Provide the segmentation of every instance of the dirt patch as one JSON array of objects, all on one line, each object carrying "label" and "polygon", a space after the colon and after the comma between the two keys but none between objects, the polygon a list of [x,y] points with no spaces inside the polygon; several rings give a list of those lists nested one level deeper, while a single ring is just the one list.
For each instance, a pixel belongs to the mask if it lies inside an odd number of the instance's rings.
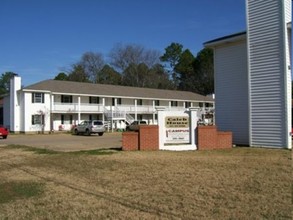
[{"label": "dirt patch", "polygon": [[77,135],[73,135],[69,133],[49,134],[25,134],[9,135],[7,139],[0,139],[0,145],[23,145],[30,146],[52,150],[59,151],[67,152],[72,151],[89,150],[105,148],[122,148],[122,133],[116,132],[114,133],[106,133],[102,136],[94,135],[89,136]]},{"label": "dirt patch", "polygon": [[0,220],[8,217],[12,219],[78,219],[82,218],[97,219],[238,219],[291,219],[291,152],[287,150],[279,150],[244,148],[235,148],[230,150],[195,152],[168,152],[164,151],[148,152],[128,152],[118,151],[112,154],[106,155],[73,154],[69,153],[45,154],[37,154],[31,151],[4,147],[0,147],[0,164],[1,168],[0,177],[0,182],[19,181],[30,181],[40,183],[45,187],[42,194],[36,197],[23,199],[0,204]]}]

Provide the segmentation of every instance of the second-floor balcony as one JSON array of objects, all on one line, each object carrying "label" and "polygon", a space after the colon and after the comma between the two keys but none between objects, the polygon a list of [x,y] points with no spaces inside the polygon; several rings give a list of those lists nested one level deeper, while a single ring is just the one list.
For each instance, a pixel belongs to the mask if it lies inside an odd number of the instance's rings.
[{"label": "second-floor balcony", "polygon": [[[55,113],[95,113],[116,112],[124,112],[130,114],[151,114],[156,112],[156,106],[150,105],[125,105],[109,106],[105,106],[101,104],[77,103],[61,103],[55,102],[52,106],[52,112]],[[172,106],[159,106],[171,110],[181,110],[186,109],[182,106],[176,106],[178,107]]]}]

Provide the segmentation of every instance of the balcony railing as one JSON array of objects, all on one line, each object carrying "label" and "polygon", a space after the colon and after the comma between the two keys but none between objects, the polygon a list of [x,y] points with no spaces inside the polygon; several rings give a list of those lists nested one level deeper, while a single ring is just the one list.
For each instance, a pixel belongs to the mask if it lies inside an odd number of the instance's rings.
[{"label": "balcony railing", "polygon": [[55,112],[67,112],[65,113],[71,112],[75,113],[80,112],[104,112],[104,106],[100,104],[89,104],[81,103],[79,106],[78,103],[57,103],[55,102],[53,106],[53,107],[52,111]]},{"label": "balcony railing", "polygon": [[[78,103],[59,103],[55,102],[53,106],[53,107],[52,111],[56,113],[71,113],[69,112],[76,113],[103,113],[111,111],[116,112],[123,112],[129,114],[151,114],[156,112],[156,108],[152,105],[141,105],[137,106],[131,105],[119,105],[115,107],[109,106],[104,106],[101,104],[93,104],[81,103],[79,106]],[[159,107],[164,107],[169,110],[181,110],[186,109],[182,106],[183,107],[177,107],[161,106]]]}]

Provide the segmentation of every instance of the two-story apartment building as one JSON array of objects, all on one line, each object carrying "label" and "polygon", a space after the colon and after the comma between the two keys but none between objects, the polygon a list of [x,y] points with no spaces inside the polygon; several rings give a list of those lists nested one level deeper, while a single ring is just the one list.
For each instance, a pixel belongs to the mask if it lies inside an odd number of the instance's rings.
[{"label": "two-story apartment building", "polygon": [[13,132],[35,132],[42,131],[47,132],[57,130],[70,130],[72,126],[84,120],[93,120],[97,119],[109,122],[115,128],[125,128],[125,126],[135,120],[145,120],[150,124],[157,124],[157,117],[156,106],[162,106],[170,110],[179,110],[186,109],[190,107],[212,107],[214,102],[212,98],[190,92],[131,87],[101,84],[84,83],[67,81],[49,80],[42,81],[32,85],[21,88],[21,77],[15,75],[11,81],[11,85],[10,94],[4,98],[3,110],[4,118],[3,124],[8,127]]}]

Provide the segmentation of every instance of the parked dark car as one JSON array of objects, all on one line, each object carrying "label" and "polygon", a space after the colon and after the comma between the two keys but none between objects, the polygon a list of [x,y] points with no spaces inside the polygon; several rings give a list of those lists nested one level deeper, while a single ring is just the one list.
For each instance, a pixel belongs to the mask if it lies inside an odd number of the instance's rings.
[{"label": "parked dark car", "polygon": [[4,139],[6,139],[8,137],[9,131],[6,127],[0,125],[0,136]]},{"label": "parked dark car", "polygon": [[126,131],[138,131],[139,129],[139,125],[147,125],[147,122],[142,120],[137,120],[139,121],[134,121],[129,125],[126,127]]},{"label": "parked dark car", "polygon": [[77,135],[82,134],[87,135],[96,134],[96,133],[100,136],[102,136],[103,135],[105,131],[105,127],[102,121],[98,120],[86,121],[88,120],[84,121],[83,121],[74,128],[73,132]]}]

